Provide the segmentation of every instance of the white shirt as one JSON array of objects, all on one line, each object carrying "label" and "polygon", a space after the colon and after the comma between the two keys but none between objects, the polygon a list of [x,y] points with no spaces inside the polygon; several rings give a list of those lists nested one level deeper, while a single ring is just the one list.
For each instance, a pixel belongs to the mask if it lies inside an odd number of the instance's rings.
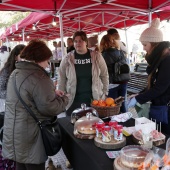
[{"label": "white shirt", "polygon": [[63,51],[64,56],[62,56],[62,48],[60,47],[57,48],[58,60],[62,60],[67,54],[67,50],[65,46],[64,48],[64,53]]},{"label": "white shirt", "polygon": [[54,61],[56,59],[58,59],[57,48],[54,48],[56,49],[52,51]]}]

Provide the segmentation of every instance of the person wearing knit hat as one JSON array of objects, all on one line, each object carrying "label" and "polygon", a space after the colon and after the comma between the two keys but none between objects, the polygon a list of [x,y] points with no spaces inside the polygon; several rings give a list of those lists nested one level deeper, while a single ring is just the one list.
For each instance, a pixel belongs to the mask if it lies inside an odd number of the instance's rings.
[{"label": "person wearing knit hat", "polygon": [[160,19],[159,18],[155,18],[151,23],[151,26],[148,28],[144,30],[139,39],[141,43],[142,42],[159,42],[163,41],[163,34],[161,30],[159,28],[160,23]]},{"label": "person wearing knit hat", "polygon": [[129,97],[128,108],[135,106],[137,103],[137,106],[144,104],[150,101],[151,102],[149,114],[149,118],[155,119],[157,123],[161,122],[162,127],[161,125],[162,132],[167,134],[170,135],[170,109],[169,105],[170,101],[170,73],[169,75],[170,69],[170,42],[168,41],[163,41],[163,33],[158,28],[160,23],[160,19],[157,18],[152,21],[151,26],[143,31],[141,35],[139,40],[140,40],[143,46],[143,49],[147,52],[145,58],[148,64],[146,71],[148,74],[148,85],[146,89],[143,93],[137,94]]}]

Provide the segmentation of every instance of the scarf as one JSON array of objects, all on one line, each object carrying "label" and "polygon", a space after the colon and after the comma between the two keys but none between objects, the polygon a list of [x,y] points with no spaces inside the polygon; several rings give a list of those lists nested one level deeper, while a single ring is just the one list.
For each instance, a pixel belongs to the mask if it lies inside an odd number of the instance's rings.
[{"label": "scarf", "polygon": [[151,54],[145,56],[145,58],[147,62],[149,65],[146,70],[146,72],[147,72],[149,76],[148,77],[148,88],[149,88],[153,85],[154,79],[155,79],[157,70],[161,62],[167,55],[167,53],[164,53],[165,50],[170,47],[170,42],[168,41],[164,41],[162,42],[161,42],[156,46],[154,48],[151,53]]}]

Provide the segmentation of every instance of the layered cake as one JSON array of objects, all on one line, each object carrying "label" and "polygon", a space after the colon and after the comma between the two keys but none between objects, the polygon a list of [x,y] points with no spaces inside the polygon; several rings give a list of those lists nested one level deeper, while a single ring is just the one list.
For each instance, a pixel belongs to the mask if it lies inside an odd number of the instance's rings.
[{"label": "layered cake", "polygon": [[139,168],[143,163],[147,154],[149,153],[149,150],[137,145],[128,145],[130,146],[126,146],[123,148],[121,150],[120,158],[123,165],[130,168]]}]

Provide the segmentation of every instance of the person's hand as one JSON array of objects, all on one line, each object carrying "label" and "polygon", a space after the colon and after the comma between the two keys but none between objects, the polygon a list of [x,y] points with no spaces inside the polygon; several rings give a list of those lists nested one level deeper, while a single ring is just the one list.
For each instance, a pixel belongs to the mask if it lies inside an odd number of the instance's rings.
[{"label": "person's hand", "polygon": [[62,96],[66,94],[64,92],[60,90],[57,90],[55,91],[58,96],[62,97]]},{"label": "person's hand", "polygon": [[137,96],[139,94],[137,93],[138,94],[133,94],[129,96],[128,95],[128,100],[132,99],[132,98]]},{"label": "person's hand", "polygon": [[68,94],[63,94],[68,97],[71,95],[67,93]]},{"label": "person's hand", "polygon": [[67,94],[61,90],[57,90],[55,91],[58,96],[63,97],[64,96],[69,97],[71,95],[67,93]]},{"label": "person's hand", "polygon": [[56,87],[57,83],[57,81],[53,81],[54,86]]},{"label": "person's hand", "polygon": [[133,107],[135,106],[137,102],[135,98],[136,97],[134,97],[130,99],[127,104],[128,106],[128,108]]}]

